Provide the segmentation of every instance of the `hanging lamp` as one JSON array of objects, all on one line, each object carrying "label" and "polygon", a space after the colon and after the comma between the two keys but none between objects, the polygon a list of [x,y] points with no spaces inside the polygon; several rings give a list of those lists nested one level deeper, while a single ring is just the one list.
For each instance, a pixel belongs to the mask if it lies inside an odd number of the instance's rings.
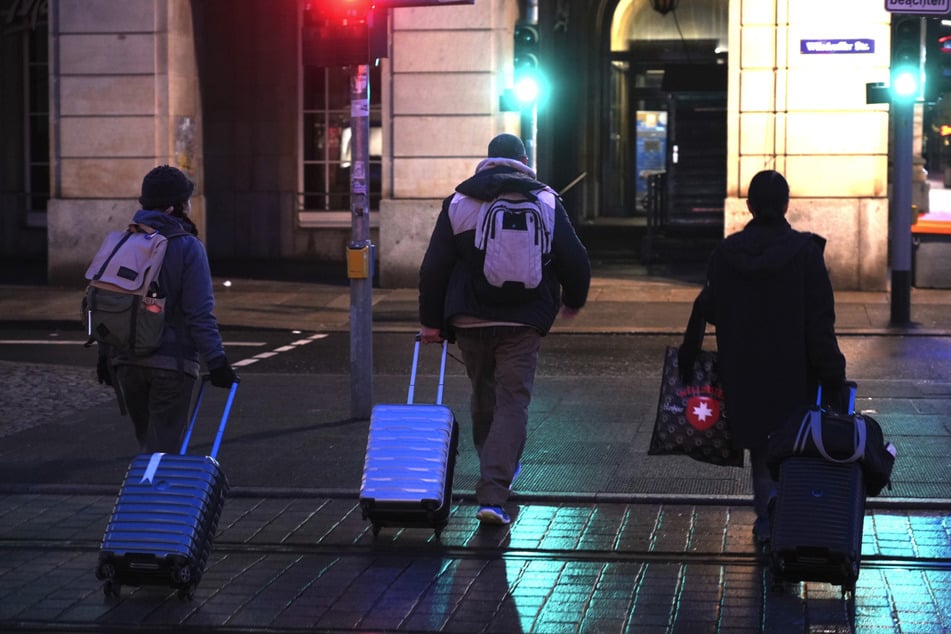
[{"label": "hanging lamp", "polygon": [[650,0],[650,4],[653,9],[662,15],[666,15],[667,13],[676,9],[679,2],[679,0]]}]

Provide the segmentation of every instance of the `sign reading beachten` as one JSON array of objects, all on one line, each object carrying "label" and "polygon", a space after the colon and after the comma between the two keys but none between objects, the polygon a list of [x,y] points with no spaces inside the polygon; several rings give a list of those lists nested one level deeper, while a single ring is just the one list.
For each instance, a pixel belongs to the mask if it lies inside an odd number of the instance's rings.
[{"label": "sign reading beachten", "polygon": [[802,54],[849,54],[874,53],[875,49],[875,44],[874,39],[862,38],[864,39],[836,39],[814,40],[801,40],[801,45],[800,50]]},{"label": "sign reading beachten", "polygon": [[885,0],[885,7],[886,11],[897,13],[926,14],[947,14],[951,8],[951,0]]}]

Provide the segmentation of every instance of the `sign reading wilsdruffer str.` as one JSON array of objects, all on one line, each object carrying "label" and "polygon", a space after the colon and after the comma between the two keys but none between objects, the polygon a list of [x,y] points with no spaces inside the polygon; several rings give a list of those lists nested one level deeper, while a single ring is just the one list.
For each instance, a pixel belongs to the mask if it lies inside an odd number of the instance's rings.
[{"label": "sign reading wilsdruffer str.", "polygon": [[857,54],[874,53],[875,49],[875,40],[863,38],[861,39],[847,39],[801,40],[801,45],[800,49],[802,54]]}]

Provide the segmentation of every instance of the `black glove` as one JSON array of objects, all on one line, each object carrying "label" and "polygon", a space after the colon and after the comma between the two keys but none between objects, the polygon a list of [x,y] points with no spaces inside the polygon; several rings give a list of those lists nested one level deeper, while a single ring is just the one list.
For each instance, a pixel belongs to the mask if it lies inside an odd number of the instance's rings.
[{"label": "black glove", "polygon": [[98,358],[96,371],[99,384],[104,384],[112,387],[112,376],[110,366],[110,361],[108,357],[104,355],[99,355]]},{"label": "black glove", "polygon": [[223,356],[218,364],[217,362],[214,367],[209,367],[209,374],[212,385],[216,387],[226,388],[230,388],[232,384],[240,380],[234,370]]}]

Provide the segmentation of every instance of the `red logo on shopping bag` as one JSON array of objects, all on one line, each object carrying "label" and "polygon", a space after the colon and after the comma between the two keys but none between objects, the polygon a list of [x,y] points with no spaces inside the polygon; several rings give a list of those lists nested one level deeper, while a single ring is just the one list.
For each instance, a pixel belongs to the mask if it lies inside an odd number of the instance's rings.
[{"label": "red logo on shopping bag", "polygon": [[699,431],[704,431],[715,425],[720,420],[720,405],[718,400],[707,396],[691,396],[687,401],[685,411],[685,415],[687,420],[690,425]]}]

